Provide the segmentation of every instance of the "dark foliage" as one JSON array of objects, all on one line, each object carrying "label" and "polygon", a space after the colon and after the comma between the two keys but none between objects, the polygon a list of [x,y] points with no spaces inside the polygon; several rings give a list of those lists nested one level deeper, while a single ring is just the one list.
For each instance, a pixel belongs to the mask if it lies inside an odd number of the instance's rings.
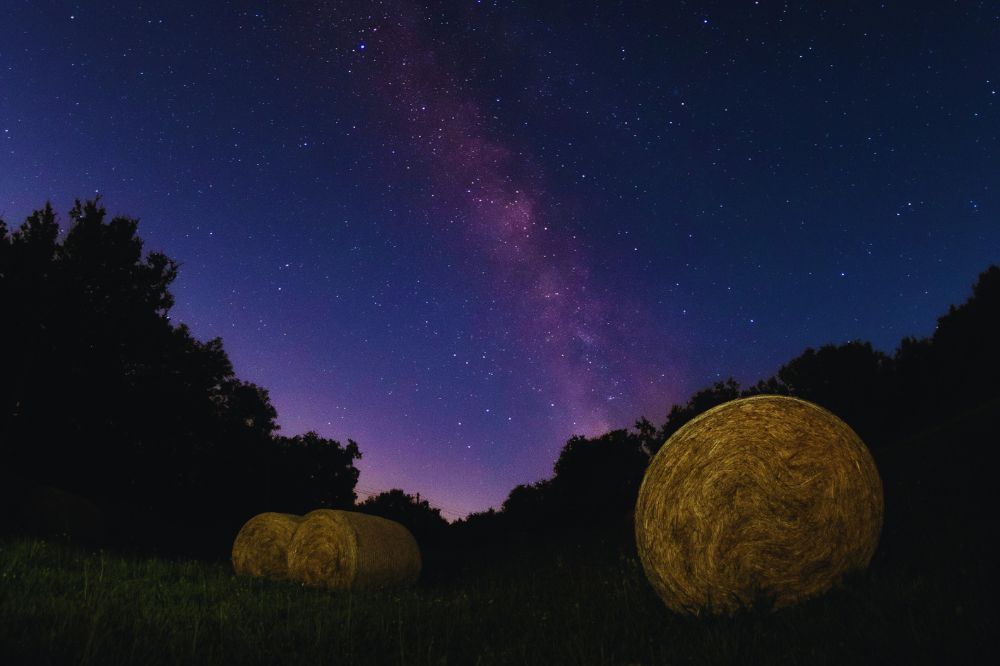
[{"label": "dark foliage", "polygon": [[893,429],[892,416],[889,411],[893,368],[891,359],[881,352],[874,350],[869,342],[854,341],[838,346],[826,345],[817,350],[808,348],[800,355],[779,368],[776,379],[767,380],[762,384],[778,388],[777,392],[808,400],[828,409],[846,422],[870,445],[882,440]]},{"label": "dark foliage", "polygon": [[[1000,394],[998,375],[1000,368],[1000,271],[1000,266],[993,265],[983,272],[974,286],[972,296],[962,305],[949,307],[948,313],[940,317],[931,341],[932,363],[936,370],[934,379],[939,390],[934,393],[944,409],[953,413],[967,403],[968,395],[987,400]],[[961,387],[960,391],[952,390]]]},{"label": "dark foliage", "polygon": [[[136,524],[154,525],[148,545],[162,546],[179,538],[207,544],[206,534],[223,535],[209,550],[223,553],[240,523],[259,511],[305,512],[317,507],[350,508],[356,499],[358,444],[323,439],[313,432],[292,438],[276,436],[275,411],[264,388],[237,379],[219,338],[202,343],[167,316],[174,301],[168,289],[177,274],[177,264],[161,253],[144,254],[135,219],[118,217],[108,220],[98,200],[74,205],[70,227],[62,241],[51,205],[34,213],[13,233],[0,220],[0,344],[5,353],[0,382],[0,444],[5,502],[45,484],[97,501],[121,535],[142,538]],[[863,341],[809,348],[780,367],[775,375],[743,390],[733,377],[696,392],[685,404],[673,406],[659,427],[643,417],[629,430],[618,430],[596,437],[572,436],[562,448],[551,478],[513,488],[501,509],[472,515],[450,527],[426,501],[395,489],[367,499],[357,508],[401,522],[430,548],[506,559],[520,547],[561,552],[587,544],[604,553],[631,547],[631,510],[647,463],[672,433],[709,408],[738,397],[767,393],[793,395],[818,403],[846,420],[871,447],[886,481],[890,518],[915,502],[899,498],[920,491],[913,484],[916,451],[903,451],[913,433],[924,432],[1000,397],[1000,267],[991,266],[981,274],[965,304],[950,307],[929,339],[904,338],[891,358]],[[950,442],[951,457],[938,464],[937,495],[961,484],[989,433],[979,433],[967,442]],[[1,523],[10,530],[10,514]]]},{"label": "dark foliage", "polygon": [[504,517],[511,523],[523,529],[544,529],[550,527],[557,518],[559,512],[553,497],[551,480],[543,480],[530,484],[520,484],[511,490],[501,509]]},{"label": "dark foliage", "polygon": [[353,461],[362,458],[357,443],[349,439],[346,446],[335,440],[326,439],[311,431],[305,434],[289,438],[277,436],[276,445],[271,449],[268,484],[268,500],[269,510],[302,515],[312,510],[321,508],[347,509],[352,507],[356,498],[354,490],[359,474]]},{"label": "dark foliage", "polygon": [[601,550],[608,556],[629,548],[632,538],[632,518],[635,501],[649,457],[649,447],[655,429],[644,419],[636,424],[637,431],[616,430],[597,437],[573,436],[566,442],[554,466],[554,478],[530,484],[519,485],[511,491],[500,512],[491,511],[470,516],[455,527],[456,538],[466,546],[477,547],[496,554],[498,548],[508,558],[510,548],[525,544],[529,550],[542,544],[556,550],[569,546],[576,550]]},{"label": "dark foliage", "polygon": [[565,444],[555,464],[552,490],[567,524],[579,526],[615,523],[632,511],[648,460],[642,437],[627,430],[617,430],[595,438],[573,437]]},{"label": "dark foliage", "polygon": [[447,522],[442,516],[439,509],[431,506],[427,500],[421,498],[419,494],[413,496],[395,488],[369,497],[357,506],[356,510],[398,522],[407,528],[415,538],[421,553],[422,565],[421,579],[425,581],[451,577],[462,564],[462,556],[458,553]]},{"label": "dark foliage", "polygon": [[[618,431],[596,438],[572,437],[561,452],[553,478],[514,487],[500,511],[474,514],[456,528],[472,545],[518,543],[511,535],[565,534],[564,543],[578,536],[581,528],[595,532],[619,546],[629,546],[630,532],[617,531],[609,517],[633,501],[647,462],[670,436],[689,421],[712,407],[737,398],[761,394],[792,395],[817,403],[843,418],[870,446],[892,497],[887,498],[892,519],[899,517],[899,506],[923,505],[916,499],[903,500],[899,497],[923,491],[912,481],[917,477],[908,455],[927,456],[927,451],[898,451],[914,432],[929,430],[968,410],[1000,398],[1000,267],[992,266],[980,275],[969,300],[940,318],[934,336],[924,339],[904,338],[892,358],[863,341],[810,348],[780,367],[777,373],[744,390],[733,377],[696,392],[684,405],[674,405],[659,429],[644,417],[635,424],[635,431]],[[935,493],[959,494],[957,489],[968,484],[969,460],[975,460],[984,436],[996,437],[996,432],[951,445],[952,455],[939,462]]]},{"label": "dark foliage", "polygon": [[412,496],[399,489],[392,489],[367,498],[357,506],[357,510],[398,522],[408,528],[422,548],[439,544],[448,525],[447,521],[441,516],[440,509],[431,506],[427,500],[420,498],[419,494]]},{"label": "dark foliage", "polygon": [[[70,213],[71,224],[61,243],[56,215],[50,205],[34,213],[12,234],[0,223],[0,306],[5,324],[0,330],[0,348],[5,349],[4,370],[0,378],[0,446],[11,488],[51,485],[88,497],[113,510],[118,536],[158,547],[198,548],[199,532],[223,533],[219,546],[251,515],[276,503],[295,504],[296,497],[279,498],[292,490],[332,503],[352,501],[357,472],[351,461],[360,455],[352,442],[347,449],[355,454],[337,457],[313,435],[292,444],[274,437],[276,413],[264,388],[237,379],[220,339],[198,342],[184,325],[174,325],[167,316],[174,300],[168,289],[177,274],[177,264],[161,253],[144,254],[135,219],[116,217],[107,222],[105,209],[96,201],[77,202]],[[300,447],[320,465],[310,476],[290,481],[280,473],[295,466]]]},{"label": "dark foliage", "polygon": [[700,414],[718,405],[740,397],[739,384],[734,378],[730,377],[723,382],[717,382],[712,386],[695,393],[684,406],[674,405],[668,414],[666,422],[662,426],[659,437],[652,453],[655,453],[666,439],[688,422]]}]

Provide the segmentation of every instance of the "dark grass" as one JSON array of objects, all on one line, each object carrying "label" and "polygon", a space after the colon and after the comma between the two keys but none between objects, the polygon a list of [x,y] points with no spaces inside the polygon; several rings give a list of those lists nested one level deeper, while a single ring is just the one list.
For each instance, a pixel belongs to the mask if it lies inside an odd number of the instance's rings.
[{"label": "dark grass", "polygon": [[875,567],[822,598],[777,613],[753,612],[730,618],[692,619],[670,614],[651,591],[636,560],[626,556],[611,564],[567,563],[540,555],[536,566],[515,571],[468,571],[456,580],[393,591],[330,593],[288,584],[235,577],[227,565],[190,561],[128,558],[52,542],[18,539],[0,544],[0,663],[295,664],[547,664],[889,663],[952,663],[982,660],[994,632],[993,601],[983,587],[986,558],[963,551],[964,567],[935,571]]},{"label": "dark grass", "polygon": [[1000,431],[1000,403],[992,403],[894,448],[878,461],[886,483],[887,515],[882,541],[871,567],[822,597],[773,613],[755,611],[728,618],[686,618],[669,613],[650,588],[634,555],[567,554],[553,548],[507,543],[508,550],[455,553],[445,568],[432,569],[417,586],[404,590],[333,593],[282,583],[235,577],[228,563],[161,559],[104,552],[55,541],[10,537],[0,540],[0,664],[827,664],[884,663],[919,664],[994,663],[997,625],[995,558],[994,470],[984,462]]}]

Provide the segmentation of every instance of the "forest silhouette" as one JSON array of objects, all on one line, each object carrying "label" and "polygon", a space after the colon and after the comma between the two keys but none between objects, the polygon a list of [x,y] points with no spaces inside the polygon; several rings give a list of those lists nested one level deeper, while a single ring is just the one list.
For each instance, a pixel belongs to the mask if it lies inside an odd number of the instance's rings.
[{"label": "forest silhouette", "polygon": [[301,514],[318,507],[357,509],[397,520],[410,528],[429,556],[430,572],[458,567],[460,557],[485,557],[543,543],[559,552],[619,553],[633,548],[631,513],[647,463],[671,434],[703,411],[734,398],[764,393],[794,395],[826,407],[849,424],[870,446],[886,485],[888,544],[908,543],[919,537],[905,529],[907,515],[926,510],[945,495],[954,506],[983,507],[986,472],[973,462],[996,437],[996,430],[972,430],[959,441],[928,442],[918,437],[977,409],[996,415],[1000,391],[1000,267],[992,265],[979,275],[968,300],[942,314],[930,338],[904,338],[890,357],[863,340],[808,349],[779,368],[775,375],[743,389],[732,377],[697,392],[683,405],[673,405],[660,425],[642,417],[633,426],[594,437],[573,436],[564,444],[549,479],[514,487],[500,509],[477,513],[450,525],[427,501],[395,488],[358,503],[356,462],[362,455],[358,442],[324,439],[314,432],[290,437],[277,434],[276,413],[264,388],[237,378],[219,337],[203,343],[169,317],[178,265],[163,253],[144,253],[135,218],[109,217],[98,199],[74,204],[63,240],[51,204],[33,213],[14,231],[0,220],[0,344],[5,353],[0,382],[0,483],[3,494],[2,531],[9,533],[59,533],[120,548],[224,558],[241,523],[263,510]]}]

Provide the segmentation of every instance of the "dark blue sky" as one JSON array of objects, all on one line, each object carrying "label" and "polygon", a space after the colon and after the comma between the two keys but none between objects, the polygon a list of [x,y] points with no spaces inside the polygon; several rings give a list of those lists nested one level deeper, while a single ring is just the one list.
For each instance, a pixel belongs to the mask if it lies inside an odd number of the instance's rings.
[{"label": "dark blue sky", "polygon": [[452,517],[499,504],[513,485],[546,477],[565,438],[629,425],[643,415],[660,424],[672,404],[729,374],[750,385],[809,346],[863,339],[890,353],[903,335],[929,336],[938,315],[967,297],[978,273],[1000,258],[998,129],[1000,125],[1000,6],[992,2],[791,2],[553,3],[471,2],[44,2],[7,0],[0,10],[0,211],[10,225],[50,199],[59,210],[99,191],[111,213],[137,216],[145,243],[182,263],[173,315],[202,339],[220,335],[240,377],[268,387],[285,435],[315,430],[327,437],[360,442],[363,493],[397,486],[426,497]]}]

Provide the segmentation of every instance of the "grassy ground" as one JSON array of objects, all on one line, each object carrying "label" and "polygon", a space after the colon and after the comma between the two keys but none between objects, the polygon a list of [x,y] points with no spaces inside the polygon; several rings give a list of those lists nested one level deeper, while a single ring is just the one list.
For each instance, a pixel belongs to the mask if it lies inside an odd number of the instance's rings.
[{"label": "grassy ground", "polygon": [[1000,429],[1000,402],[972,411],[887,452],[878,460],[886,483],[887,515],[880,547],[870,569],[825,596],[790,609],[725,618],[691,619],[670,614],[652,593],[635,558],[627,556],[565,560],[547,548],[514,550],[505,558],[466,555],[411,589],[347,594],[307,589],[293,584],[235,578],[228,564],[130,557],[34,539],[0,539],[0,664],[536,664],[712,664],[979,663],[990,661],[997,624],[994,554],[988,547],[996,523],[992,510],[993,469],[983,462]]},{"label": "grassy ground", "polygon": [[331,593],[286,584],[236,578],[225,564],[132,558],[82,550],[63,544],[22,539],[0,542],[0,663],[188,664],[369,664],[780,663],[953,663],[979,659],[995,626],[983,584],[986,558],[972,557],[961,570],[942,568],[936,572],[876,567],[830,594],[790,610],[720,619],[688,619],[669,614],[650,590],[636,561],[628,557],[605,565],[568,564],[540,556],[536,567],[467,575],[460,579],[391,592]]}]

